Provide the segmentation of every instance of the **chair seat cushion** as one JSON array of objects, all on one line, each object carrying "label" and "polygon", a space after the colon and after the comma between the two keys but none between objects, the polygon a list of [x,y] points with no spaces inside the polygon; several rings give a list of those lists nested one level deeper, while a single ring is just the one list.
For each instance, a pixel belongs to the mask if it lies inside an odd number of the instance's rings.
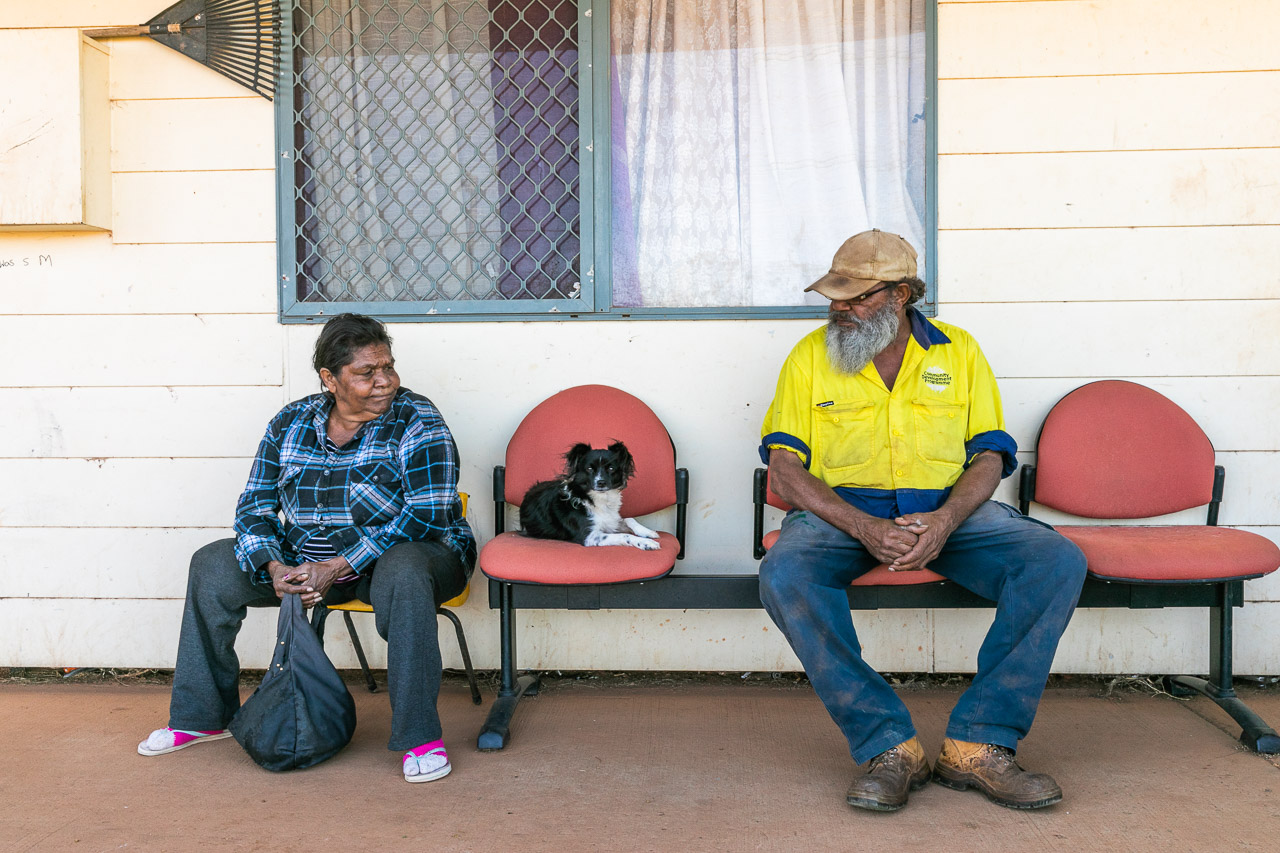
[{"label": "chair seat cushion", "polygon": [[680,547],[675,535],[659,532],[660,550],[646,551],[627,546],[587,547],[568,542],[532,538],[516,532],[507,532],[496,537],[483,546],[479,556],[479,566],[486,576],[499,581],[551,584],[594,584],[627,582],[656,579],[669,573],[674,566]]},{"label": "chair seat cushion", "polygon": [[[879,565],[853,581],[851,586],[886,586],[915,585],[943,581],[947,579],[927,569],[919,571],[903,572],[890,572],[886,565]],[[763,534],[762,543],[766,550],[774,545],[780,534],[781,530],[773,530]]]},{"label": "chair seat cushion", "polygon": [[1280,548],[1264,537],[1247,531],[1213,526],[1182,525],[1176,526],[1063,526],[1054,528],[1080,547],[1086,556],[1089,573],[1101,579],[1174,583],[1186,583],[1245,579],[1263,576],[1280,567]]},{"label": "chair seat cushion", "polygon": [[892,572],[884,565],[879,565],[871,570],[852,581],[851,586],[896,586],[915,585],[945,581],[946,578],[926,568],[918,571]]}]

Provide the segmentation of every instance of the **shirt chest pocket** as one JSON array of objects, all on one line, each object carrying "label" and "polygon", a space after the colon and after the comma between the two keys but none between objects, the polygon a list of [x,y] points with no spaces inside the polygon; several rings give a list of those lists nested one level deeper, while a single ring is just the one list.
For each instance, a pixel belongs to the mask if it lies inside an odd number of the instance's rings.
[{"label": "shirt chest pocket", "polygon": [[829,405],[814,407],[816,453],[824,470],[832,471],[863,466],[871,461],[875,449],[874,431],[875,405],[870,401],[836,401]]},{"label": "shirt chest pocket", "polygon": [[967,429],[967,404],[960,402],[916,398],[912,402],[915,431],[916,452],[919,457],[927,462],[963,466],[965,459],[965,444]]},{"label": "shirt chest pocket", "polygon": [[403,504],[403,495],[397,470],[387,460],[377,460],[353,467],[350,474],[349,489],[352,519],[355,524],[362,525],[388,522],[398,514]]}]

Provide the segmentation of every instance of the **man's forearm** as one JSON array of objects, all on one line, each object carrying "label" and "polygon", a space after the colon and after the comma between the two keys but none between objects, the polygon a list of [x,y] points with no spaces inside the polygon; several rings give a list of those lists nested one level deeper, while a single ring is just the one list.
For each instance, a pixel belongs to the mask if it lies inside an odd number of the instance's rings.
[{"label": "man's forearm", "polygon": [[977,456],[954,484],[947,499],[937,512],[949,520],[952,531],[962,523],[982,505],[991,498],[1000,481],[1004,463],[998,452],[986,451]]},{"label": "man's forearm", "polygon": [[859,539],[857,531],[871,517],[852,506],[837,495],[832,488],[806,470],[798,457],[790,451],[774,449],[770,455],[770,489],[794,508],[811,512],[828,523]]},{"label": "man's forearm", "polygon": [[868,552],[883,563],[892,563],[915,548],[921,528],[914,526],[901,526],[890,520],[877,518],[851,506],[837,495],[827,484],[810,474],[804,467],[798,456],[786,450],[774,450],[770,457],[770,474],[773,491],[797,509],[807,511],[861,543]]}]

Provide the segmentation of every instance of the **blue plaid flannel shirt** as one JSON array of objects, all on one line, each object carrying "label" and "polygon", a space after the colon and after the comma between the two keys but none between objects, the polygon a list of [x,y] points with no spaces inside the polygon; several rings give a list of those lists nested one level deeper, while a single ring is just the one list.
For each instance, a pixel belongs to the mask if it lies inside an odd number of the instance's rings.
[{"label": "blue plaid flannel shirt", "polygon": [[442,540],[458,554],[469,576],[476,560],[475,539],[462,513],[457,488],[459,466],[455,443],[438,409],[426,398],[401,387],[388,412],[366,424],[346,446],[333,453],[326,450],[326,425],[332,402],[326,394],[316,394],[290,403],[269,423],[235,512],[236,554],[242,568],[260,582],[271,583],[265,565],[272,559],[296,566],[301,545],[312,535],[324,536],[358,573],[364,574],[383,552],[398,542]]}]

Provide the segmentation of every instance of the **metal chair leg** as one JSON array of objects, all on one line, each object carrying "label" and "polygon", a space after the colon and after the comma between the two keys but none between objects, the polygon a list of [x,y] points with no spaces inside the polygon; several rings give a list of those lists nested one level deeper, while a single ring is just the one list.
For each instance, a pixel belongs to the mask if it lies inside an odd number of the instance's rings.
[{"label": "metal chair leg", "polygon": [[367,685],[369,692],[376,693],[378,688],[370,669],[363,649],[349,612],[343,611],[344,619]]},{"label": "metal chair leg", "polygon": [[[483,704],[478,684],[478,680],[471,660],[465,634],[459,618],[447,608],[437,607],[437,614],[445,616],[453,623],[470,688],[473,703],[477,705]],[[369,665],[349,611],[343,610],[343,616],[348,632],[362,670],[369,693],[377,692],[378,688]],[[323,632],[329,609],[322,606],[317,608],[312,616],[312,626],[323,643]]]},{"label": "metal chair leg", "polygon": [[1179,686],[1190,688],[1208,697],[1231,716],[1243,728],[1239,740],[1252,750],[1265,754],[1280,754],[1280,735],[1239,698],[1233,687],[1233,618],[1232,607],[1239,582],[1224,582],[1219,587],[1219,600],[1217,605],[1210,609],[1210,667],[1208,680],[1190,676],[1174,676],[1170,680]]},{"label": "metal chair leg", "polygon": [[501,653],[501,682],[499,691],[477,741],[478,749],[486,751],[503,749],[509,739],[509,726],[520,698],[525,695],[536,695],[540,683],[536,675],[527,675],[516,678],[516,641],[514,619],[514,608],[511,585],[503,582],[499,586]]},{"label": "metal chair leg", "polygon": [[454,625],[459,647],[470,687],[473,704],[478,705],[482,704],[482,699],[462,625],[457,615],[447,608],[439,607],[437,613],[449,619]]}]

